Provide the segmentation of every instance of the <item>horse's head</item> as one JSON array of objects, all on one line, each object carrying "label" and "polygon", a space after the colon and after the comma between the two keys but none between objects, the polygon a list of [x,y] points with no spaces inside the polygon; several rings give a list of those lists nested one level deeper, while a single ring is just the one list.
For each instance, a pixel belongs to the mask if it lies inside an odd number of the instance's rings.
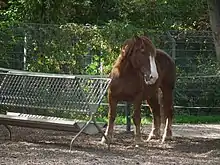
[{"label": "horse's head", "polygon": [[155,59],[156,53],[156,49],[152,42],[146,37],[145,36],[139,37],[135,36],[132,40],[127,40],[122,48],[122,53],[125,56],[129,57],[129,60],[134,69],[140,72],[143,77],[145,82],[147,85],[154,84],[158,78],[158,73],[156,64]]}]

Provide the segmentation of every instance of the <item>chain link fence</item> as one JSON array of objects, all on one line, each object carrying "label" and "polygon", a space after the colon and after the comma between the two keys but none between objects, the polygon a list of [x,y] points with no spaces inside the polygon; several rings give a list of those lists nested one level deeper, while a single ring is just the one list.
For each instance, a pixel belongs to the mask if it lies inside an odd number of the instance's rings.
[{"label": "chain link fence", "polygon": [[[50,73],[85,74],[93,74],[105,76],[110,70],[112,62],[118,56],[120,47],[124,40],[131,37],[132,32],[139,33],[136,29],[127,33],[126,29],[114,29],[103,27],[99,28],[90,26],[77,26],[73,24],[63,25],[22,24],[11,27],[1,27],[0,36],[0,67],[41,72]],[[157,47],[166,51],[175,60],[178,78],[175,90],[175,113],[183,115],[213,115],[220,114],[220,79],[219,66],[216,60],[215,48],[212,37],[212,33],[208,31],[160,31],[140,30],[140,33],[144,34],[150,37]],[[105,98],[103,105],[100,109],[101,115],[107,115],[107,102]],[[123,103],[119,105],[119,114],[124,115],[124,110],[127,105]],[[143,105],[143,113],[149,116],[149,111],[146,111],[147,106]]]}]

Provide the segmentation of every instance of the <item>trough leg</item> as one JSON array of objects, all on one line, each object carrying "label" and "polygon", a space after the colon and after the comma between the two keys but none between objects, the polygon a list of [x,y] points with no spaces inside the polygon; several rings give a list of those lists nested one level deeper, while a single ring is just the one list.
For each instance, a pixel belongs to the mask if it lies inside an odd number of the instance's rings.
[{"label": "trough leg", "polygon": [[9,133],[9,139],[12,140],[12,133],[10,127],[8,125],[2,124],[5,126]]},{"label": "trough leg", "polygon": [[70,145],[70,152],[72,149],[72,145],[75,140],[84,130],[90,123],[92,120],[92,116],[90,119],[81,129],[75,136],[76,137],[72,138]]}]

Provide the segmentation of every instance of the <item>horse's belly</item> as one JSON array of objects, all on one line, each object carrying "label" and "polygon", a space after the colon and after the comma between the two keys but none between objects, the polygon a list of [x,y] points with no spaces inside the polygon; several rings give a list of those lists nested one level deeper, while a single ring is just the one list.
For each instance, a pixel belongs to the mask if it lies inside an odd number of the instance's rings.
[{"label": "horse's belly", "polygon": [[118,80],[118,81],[113,82],[110,87],[111,95],[119,101],[133,101],[136,97],[136,96],[142,92],[142,88],[141,85],[138,84],[141,84],[133,81],[122,81]]}]

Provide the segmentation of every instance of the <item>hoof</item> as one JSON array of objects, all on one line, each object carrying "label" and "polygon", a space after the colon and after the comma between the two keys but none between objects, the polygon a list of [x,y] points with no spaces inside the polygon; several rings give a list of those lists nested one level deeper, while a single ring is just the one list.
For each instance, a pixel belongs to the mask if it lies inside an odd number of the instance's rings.
[{"label": "hoof", "polygon": [[100,140],[100,144],[107,144],[107,141],[105,137],[102,137],[101,142]]},{"label": "hoof", "polygon": [[104,144],[102,145],[106,144],[107,144],[107,143],[106,139],[102,137],[101,142],[100,140],[99,144]]},{"label": "hoof", "polygon": [[134,142],[135,146],[135,147],[139,147],[139,146],[143,145],[144,141],[142,138],[135,138]]},{"label": "hoof", "polygon": [[151,139],[155,139],[156,140],[161,138],[160,133],[160,129],[152,129],[148,137],[147,142],[151,140]]},{"label": "hoof", "polygon": [[172,140],[172,131],[170,130],[165,132],[164,132],[161,143],[164,143],[166,141]]},{"label": "hoof", "polygon": [[165,141],[171,141],[173,139],[172,136],[163,136],[161,142],[162,145]]},{"label": "hoof", "polygon": [[148,142],[153,139],[157,140],[160,139],[160,135],[150,134],[148,137],[147,142]]},{"label": "hoof", "polygon": [[107,144],[108,143],[104,142],[102,140],[96,143],[98,144],[96,145],[101,146],[106,146]]},{"label": "hoof", "polygon": [[110,149],[110,143],[107,143],[107,139],[106,141],[105,137],[103,141],[103,137],[101,141],[97,143],[98,146],[102,146],[106,147],[107,145],[108,149],[109,151]]},{"label": "hoof", "polygon": [[100,142],[98,143],[103,144],[110,144],[112,142],[112,138],[111,138],[107,136],[107,141],[106,138],[103,136]]}]

